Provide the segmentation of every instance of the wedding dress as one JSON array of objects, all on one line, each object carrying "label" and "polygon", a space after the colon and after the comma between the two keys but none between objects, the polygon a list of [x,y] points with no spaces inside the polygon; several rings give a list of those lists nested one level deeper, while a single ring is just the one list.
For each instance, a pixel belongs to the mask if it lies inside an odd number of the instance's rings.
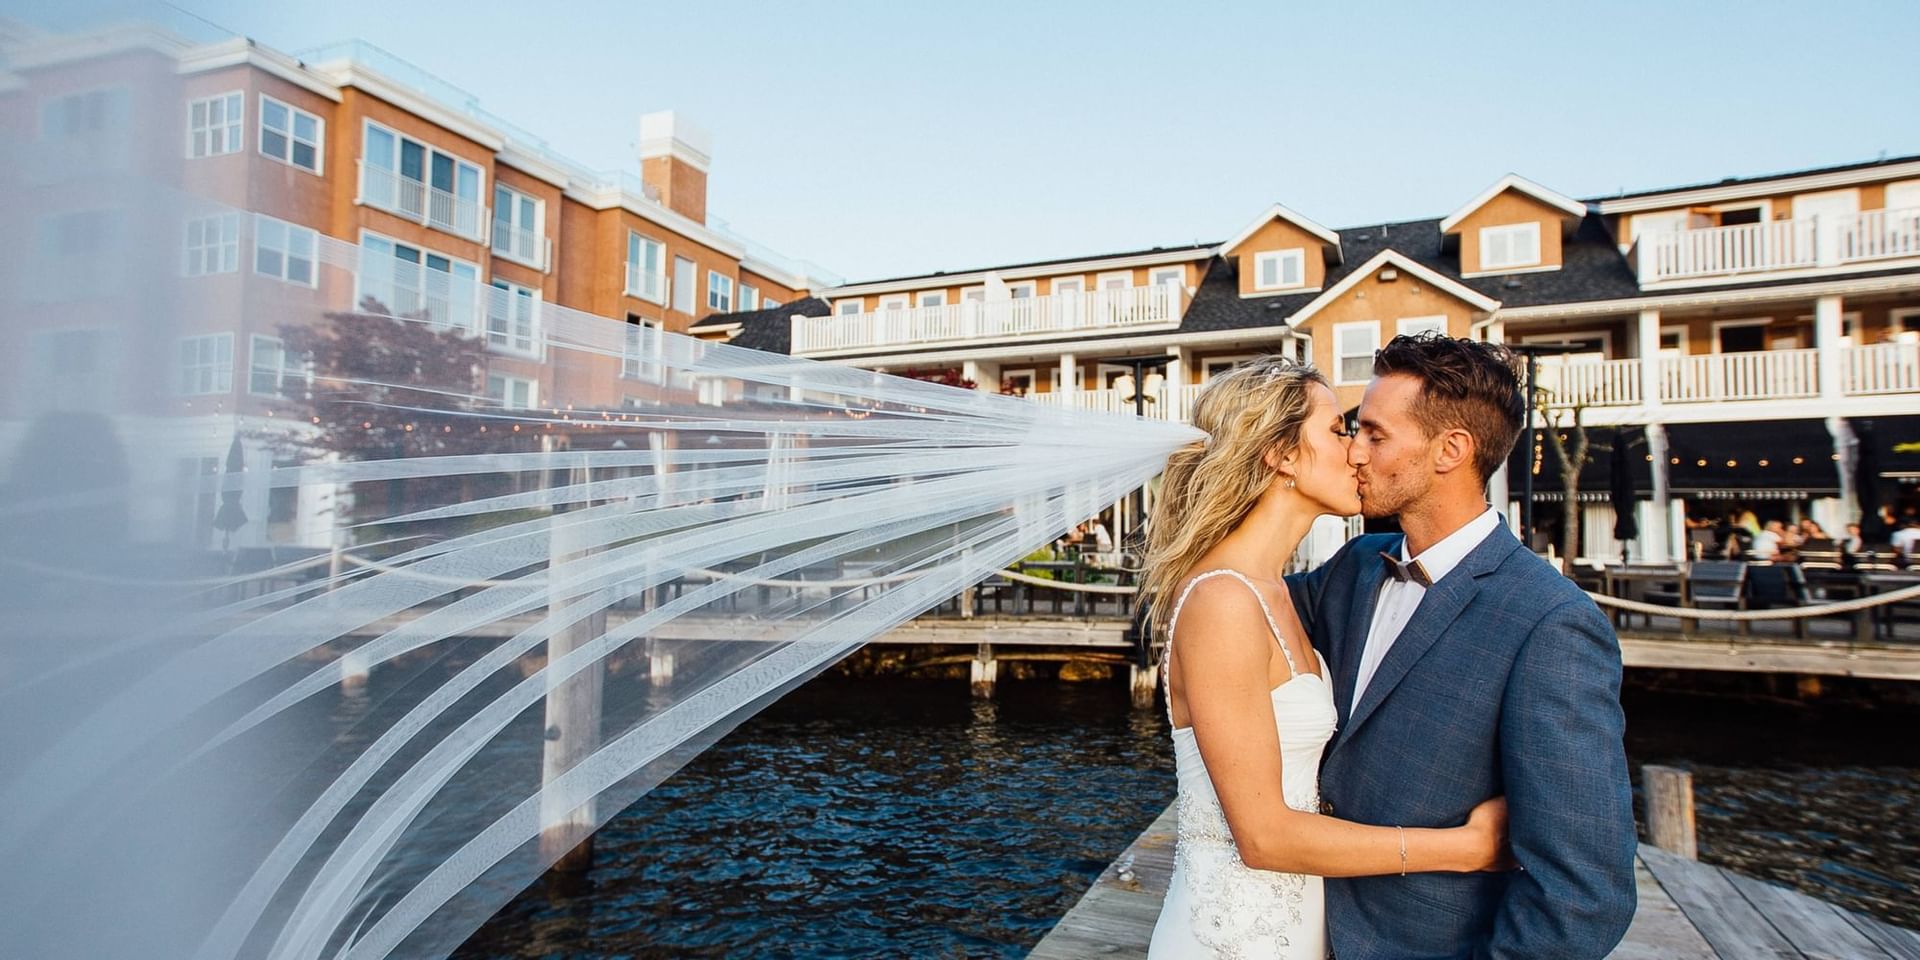
[{"label": "wedding dress", "polygon": [[[1177,841],[1174,870],[1149,949],[1149,960],[1200,958],[1321,960],[1327,953],[1323,885],[1321,877],[1252,869],[1242,862],[1191,727],[1172,729],[1177,775]],[[1270,692],[1271,704],[1283,754],[1283,799],[1292,809],[1318,811],[1318,773],[1322,752],[1335,730],[1337,715],[1322,661],[1320,675],[1300,671],[1285,645],[1264,596],[1243,574],[1222,568],[1194,577],[1180,596],[1169,623],[1169,653],[1181,608],[1196,585],[1219,575],[1238,579],[1258,596],[1268,624],[1288,663],[1291,677]]]}]

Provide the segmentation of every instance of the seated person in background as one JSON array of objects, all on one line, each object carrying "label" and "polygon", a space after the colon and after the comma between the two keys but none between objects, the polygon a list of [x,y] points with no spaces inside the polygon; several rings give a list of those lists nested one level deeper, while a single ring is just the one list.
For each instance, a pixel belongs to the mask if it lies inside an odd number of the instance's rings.
[{"label": "seated person in background", "polygon": [[1830,539],[1828,535],[1818,523],[1811,518],[1804,518],[1799,525],[1799,531],[1802,541]]},{"label": "seated person in background", "polygon": [[1864,543],[1861,524],[1857,523],[1847,523],[1845,535],[1837,542],[1841,549],[1847,553],[1851,554],[1860,552]]},{"label": "seated person in background", "polygon": [[1783,523],[1779,521],[1769,521],[1763,529],[1754,537],[1748,552],[1757,559],[1772,559],[1777,557],[1786,543],[1786,531]]},{"label": "seated person in background", "polygon": [[1097,517],[1092,519],[1085,525],[1097,551],[1106,552],[1112,550],[1114,545],[1112,537],[1102,521]]},{"label": "seated person in background", "polygon": [[1900,529],[1896,530],[1891,536],[1890,541],[1896,550],[1910,558],[1920,555],[1920,521],[1913,518],[1907,518]]}]

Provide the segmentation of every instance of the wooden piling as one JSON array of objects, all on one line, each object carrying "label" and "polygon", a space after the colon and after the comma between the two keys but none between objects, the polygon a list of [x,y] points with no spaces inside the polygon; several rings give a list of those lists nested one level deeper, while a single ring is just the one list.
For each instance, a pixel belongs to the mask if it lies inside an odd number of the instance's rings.
[{"label": "wooden piling", "polygon": [[1690,772],[1675,768],[1656,765],[1647,765],[1642,768],[1642,783],[1645,796],[1649,841],[1653,846],[1690,860],[1697,859],[1693,789]]},{"label": "wooden piling", "polygon": [[[584,670],[558,683],[549,678],[545,707],[545,739],[542,758],[542,784],[551,783],[594,752],[599,744],[604,672],[604,664],[597,661]],[[595,800],[571,806],[558,798],[542,795],[541,812],[541,855],[561,871],[584,871],[592,865],[591,835],[595,825]],[[548,611],[551,616],[580,598],[560,585],[564,565],[593,554],[584,524],[564,522],[568,514],[558,510],[550,527],[548,577]],[[548,639],[548,670],[572,651],[591,642],[606,632],[606,610],[601,608],[556,630]],[[577,470],[574,482],[586,482],[591,475]]]},{"label": "wooden piling", "polygon": [[977,646],[976,654],[970,665],[971,691],[974,698],[981,699],[993,699],[998,670],[998,663],[993,657],[991,644],[982,643]]},{"label": "wooden piling", "polygon": [[1132,704],[1135,709],[1150,709],[1154,706],[1159,670],[1158,666],[1143,667],[1136,662],[1130,665],[1129,674]]}]

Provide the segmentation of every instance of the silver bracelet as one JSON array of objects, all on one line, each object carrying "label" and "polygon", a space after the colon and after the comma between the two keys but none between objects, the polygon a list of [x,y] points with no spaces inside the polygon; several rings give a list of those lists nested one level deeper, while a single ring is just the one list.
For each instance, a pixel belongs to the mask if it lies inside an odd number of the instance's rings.
[{"label": "silver bracelet", "polygon": [[1406,876],[1408,871],[1408,858],[1404,828],[1396,824],[1396,828],[1399,838],[1399,853],[1402,867],[1401,876]]}]

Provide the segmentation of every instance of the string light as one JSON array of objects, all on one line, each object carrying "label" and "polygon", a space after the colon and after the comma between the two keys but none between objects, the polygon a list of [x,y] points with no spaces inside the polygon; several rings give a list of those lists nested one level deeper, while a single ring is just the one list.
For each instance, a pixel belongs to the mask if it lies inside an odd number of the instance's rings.
[{"label": "string light", "polygon": [[1770,464],[1769,460],[1765,459],[1758,460],[1758,465],[1761,467],[1768,467]]}]

